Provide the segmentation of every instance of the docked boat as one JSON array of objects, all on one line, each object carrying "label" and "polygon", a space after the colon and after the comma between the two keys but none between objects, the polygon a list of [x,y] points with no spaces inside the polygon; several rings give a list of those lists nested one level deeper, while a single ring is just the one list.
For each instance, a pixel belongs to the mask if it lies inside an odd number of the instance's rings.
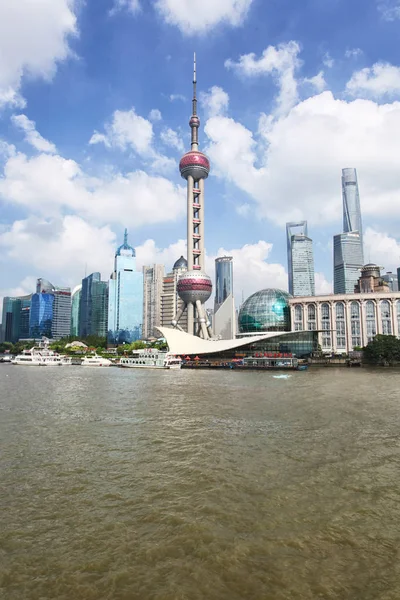
[{"label": "docked boat", "polygon": [[140,368],[163,369],[180,369],[182,361],[180,357],[177,357],[167,352],[160,351],[156,349],[148,348],[150,349],[136,350],[132,351],[131,356],[125,356],[120,359],[119,366],[125,368]]},{"label": "docked boat", "polygon": [[49,346],[45,344],[25,351],[15,357],[11,362],[15,365],[40,366],[62,366],[61,356],[58,353],[54,352],[47,347]]},{"label": "docked boat", "polygon": [[77,366],[81,365],[82,361],[82,359],[78,357],[63,355],[65,356],[61,356],[61,362],[63,366]]},{"label": "docked boat", "polygon": [[108,367],[112,365],[112,362],[108,359],[95,354],[96,355],[85,356],[82,361],[81,365],[83,366],[94,367]]},{"label": "docked boat", "polygon": [[243,358],[243,367],[250,369],[266,369],[289,370],[299,370],[299,362],[296,356],[291,353],[265,352],[259,352],[251,356]]}]

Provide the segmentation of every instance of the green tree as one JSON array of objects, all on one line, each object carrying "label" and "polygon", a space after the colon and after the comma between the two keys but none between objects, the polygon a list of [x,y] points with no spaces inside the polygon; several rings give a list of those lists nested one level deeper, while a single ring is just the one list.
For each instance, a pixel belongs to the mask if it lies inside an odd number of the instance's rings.
[{"label": "green tree", "polygon": [[364,349],[364,357],[367,362],[378,365],[391,365],[400,360],[400,341],[395,336],[381,335],[376,335],[372,342],[369,343]]}]

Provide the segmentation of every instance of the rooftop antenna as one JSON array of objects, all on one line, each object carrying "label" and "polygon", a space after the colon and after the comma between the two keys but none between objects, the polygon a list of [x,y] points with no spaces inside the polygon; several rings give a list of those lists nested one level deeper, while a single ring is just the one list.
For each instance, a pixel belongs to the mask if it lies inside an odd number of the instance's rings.
[{"label": "rooftop antenna", "polygon": [[127,246],[128,244],[128,232],[127,228],[125,228],[124,233],[124,246]]}]

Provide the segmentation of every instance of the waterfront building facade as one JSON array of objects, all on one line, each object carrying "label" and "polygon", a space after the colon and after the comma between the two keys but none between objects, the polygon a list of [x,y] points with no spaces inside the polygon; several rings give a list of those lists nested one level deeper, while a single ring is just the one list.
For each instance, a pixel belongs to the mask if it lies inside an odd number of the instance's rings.
[{"label": "waterfront building facade", "polygon": [[74,337],[79,337],[79,328],[80,306],[82,284],[80,284],[74,288],[71,295],[71,326],[70,335]]},{"label": "waterfront building facade", "polygon": [[312,239],[308,237],[308,232],[307,221],[299,221],[286,223],[287,250],[288,270],[288,284],[289,292],[292,296],[315,295],[315,285],[314,262]]},{"label": "waterfront building facade", "polygon": [[125,229],[124,242],[117,250],[115,255],[114,270],[109,281],[108,318],[108,343],[113,344],[131,343],[141,338],[142,334],[143,312],[143,273],[136,271],[136,253],[133,247],[128,244],[128,235]]},{"label": "waterfront building facade", "polygon": [[236,334],[236,314],[233,290],[233,258],[228,256],[215,258],[215,296],[213,313],[211,318],[208,310],[208,319],[211,323],[214,336],[220,339],[233,339]]},{"label": "waterfront building facade", "polygon": [[142,335],[144,339],[151,337],[159,337],[159,332],[155,328],[161,325],[161,299],[163,291],[163,283],[165,271],[164,265],[158,264],[143,267],[143,328]]},{"label": "waterfront building facade", "polygon": [[29,337],[36,338],[43,336],[54,339],[60,339],[70,335],[71,315],[71,292],[70,288],[57,287],[43,278],[37,279],[36,293],[32,295],[29,325]]},{"label": "waterfront building facade", "polygon": [[311,297],[294,298],[289,301],[290,306],[292,327],[295,331],[318,331],[319,343],[323,352],[330,353],[346,354],[356,348],[366,346],[378,334],[400,336],[400,292],[373,292],[375,293],[341,294]]},{"label": "waterfront building facade", "polygon": [[78,335],[81,337],[86,337],[90,335],[96,335],[102,337],[107,337],[108,309],[108,283],[101,280],[101,275],[98,271],[86,277],[82,281],[82,287],[81,291]]},{"label": "waterfront building facade", "polygon": [[171,272],[167,273],[163,280],[163,287],[161,297],[161,326],[166,327],[172,327],[172,322],[174,321],[175,315],[182,312],[182,315],[179,321],[179,326],[183,331],[187,331],[187,312],[183,310],[185,306],[183,300],[179,297],[178,290],[178,281],[187,271],[187,261],[182,255],[175,263]]},{"label": "waterfront building facade", "polygon": [[394,291],[399,291],[398,279],[398,275],[389,271],[383,275],[382,279],[388,284],[390,291],[396,292]]},{"label": "waterfront building facade", "polygon": [[334,249],[334,294],[349,294],[354,293],[354,288],[358,281],[363,263],[363,255],[361,242],[359,232],[352,232],[339,234],[334,236],[333,251]]},{"label": "waterfront building facade", "polygon": [[21,339],[25,339],[29,337],[29,319],[32,294],[20,297],[3,297],[2,317],[1,334],[0,341],[14,343]]}]

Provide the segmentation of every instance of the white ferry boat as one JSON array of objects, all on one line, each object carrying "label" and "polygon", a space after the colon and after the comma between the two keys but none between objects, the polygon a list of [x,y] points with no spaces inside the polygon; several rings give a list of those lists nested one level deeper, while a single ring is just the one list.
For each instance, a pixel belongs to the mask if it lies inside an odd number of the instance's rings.
[{"label": "white ferry boat", "polygon": [[61,356],[49,349],[47,343],[42,346],[33,347],[32,349],[23,351],[23,352],[15,357],[11,362],[15,365],[40,366],[61,366],[62,364]]},{"label": "white ferry boat", "polygon": [[81,364],[82,366],[97,367],[108,367],[112,365],[112,362],[108,359],[95,354],[96,355],[86,356],[84,357]]},{"label": "white ferry boat", "polygon": [[131,356],[121,357],[119,364],[120,367],[129,368],[141,368],[164,369],[181,369],[181,359],[169,353],[149,348],[150,349],[136,350],[132,351]]}]

